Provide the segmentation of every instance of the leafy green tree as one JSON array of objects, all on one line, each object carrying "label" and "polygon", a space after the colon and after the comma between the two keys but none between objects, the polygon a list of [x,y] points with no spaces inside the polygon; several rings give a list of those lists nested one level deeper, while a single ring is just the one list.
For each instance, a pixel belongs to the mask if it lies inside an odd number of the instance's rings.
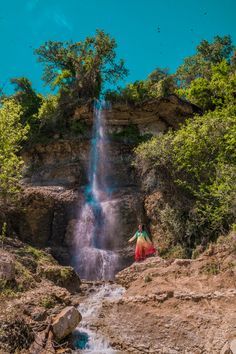
[{"label": "leafy green tree", "polygon": [[159,82],[159,81],[164,79],[169,76],[169,72],[168,68],[163,68],[163,69],[158,67],[148,75],[148,79],[149,81],[154,83],[155,82]]},{"label": "leafy green tree", "polygon": [[13,99],[9,99],[4,101],[0,109],[0,181],[0,196],[2,197],[4,202],[6,202],[12,197],[14,197],[19,190],[20,186],[20,181],[22,174],[23,165],[23,161],[19,154],[20,149],[22,141],[26,139],[29,128],[21,124],[21,117],[23,113],[20,104],[16,103]]},{"label": "leafy green tree", "polygon": [[103,31],[97,29],[96,35],[92,37],[88,37],[83,41],[74,43],[70,42],[57,42],[49,41],[38,48],[35,52],[38,56],[39,62],[45,63],[44,73],[43,78],[46,84],[50,84],[53,89],[57,86],[63,91],[74,90],[78,98],[86,99],[97,98],[101,92],[105,81],[114,83],[123,78],[127,73],[123,60],[116,61],[116,41]]},{"label": "leafy green tree", "polygon": [[231,37],[227,36],[219,37],[221,36],[215,36],[213,42],[211,43],[206,40],[201,41],[196,50],[196,54],[192,56],[188,57],[184,59],[184,63],[177,69],[176,73],[176,77],[181,87],[185,88],[189,86],[191,82],[197,78],[203,78],[208,79],[211,74],[211,65],[219,64],[223,59],[230,63],[230,58],[233,52],[234,48]]},{"label": "leafy green tree", "polygon": [[193,80],[190,84],[190,86],[184,89],[179,89],[177,92],[182,96],[186,97],[190,101],[199,106],[205,110],[211,110],[225,106],[231,104],[235,104],[236,90],[236,75],[234,70],[233,72],[231,66],[225,59],[217,65],[211,65],[211,70],[209,74],[209,79],[203,78],[198,78]]},{"label": "leafy green tree", "polygon": [[211,43],[206,40],[202,40],[198,46],[197,47],[197,51],[204,59],[205,60],[210,62],[214,64],[216,64],[220,63],[224,59],[228,61],[230,60],[231,55],[234,48],[231,37],[228,35],[223,37],[219,36],[214,36],[214,41]]},{"label": "leafy green tree", "polygon": [[15,93],[12,97],[21,105],[23,112],[22,117],[22,121],[23,123],[30,122],[33,118],[35,114],[37,114],[39,109],[42,102],[42,96],[38,94],[33,90],[31,82],[26,78],[25,77],[22,77],[18,78],[14,78],[10,80],[11,82],[14,86]]},{"label": "leafy green tree", "polygon": [[170,95],[174,93],[177,87],[176,84],[175,79],[173,75],[169,75],[161,79],[157,82],[153,83],[154,84],[150,83],[148,86],[149,96],[152,98],[168,97]]},{"label": "leafy green tree", "polygon": [[42,133],[46,134],[51,131],[55,133],[56,130],[60,128],[59,126],[58,128],[58,114],[59,114],[58,110],[58,106],[59,96],[57,95],[48,95],[43,98],[43,101],[38,113],[37,118],[39,122],[39,131],[42,135]]},{"label": "leafy green tree", "polygon": [[148,91],[148,85],[146,80],[138,80],[140,81],[136,81],[133,83],[128,84],[123,88],[119,87],[118,89],[114,90],[107,90],[105,94],[105,99],[113,103],[121,103],[132,104],[139,103],[149,98]]}]

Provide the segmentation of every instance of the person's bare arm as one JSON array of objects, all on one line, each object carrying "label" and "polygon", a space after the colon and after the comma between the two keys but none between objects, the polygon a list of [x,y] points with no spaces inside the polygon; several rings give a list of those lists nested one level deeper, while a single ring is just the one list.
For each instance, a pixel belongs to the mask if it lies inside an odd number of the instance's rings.
[{"label": "person's bare arm", "polygon": [[136,238],[136,233],[133,237],[128,240],[129,243],[133,242]]}]

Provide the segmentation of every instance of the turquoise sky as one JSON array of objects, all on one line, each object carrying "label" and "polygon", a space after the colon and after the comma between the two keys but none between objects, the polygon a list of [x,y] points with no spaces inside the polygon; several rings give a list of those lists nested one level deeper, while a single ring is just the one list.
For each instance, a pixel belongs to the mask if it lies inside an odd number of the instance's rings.
[{"label": "turquoise sky", "polygon": [[4,0],[0,0],[0,28],[1,44],[0,67],[0,86],[5,85],[4,90],[9,92],[10,86],[7,82],[10,77],[26,76],[32,81],[34,88],[40,91],[46,91],[41,81],[42,68],[33,54],[33,50],[46,40],[80,40],[89,35],[94,34],[96,28],[103,29],[116,38],[118,45],[118,55],[125,59],[129,71],[129,75],[126,81],[132,81],[145,78],[156,66],[169,67],[171,71],[175,70],[185,57],[194,53],[196,45],[203,39],[211,40],[217,34],[221,35],[230,34],[236,43],[236,29],[235,22],[236,4],[235,0],[138,0]]}]

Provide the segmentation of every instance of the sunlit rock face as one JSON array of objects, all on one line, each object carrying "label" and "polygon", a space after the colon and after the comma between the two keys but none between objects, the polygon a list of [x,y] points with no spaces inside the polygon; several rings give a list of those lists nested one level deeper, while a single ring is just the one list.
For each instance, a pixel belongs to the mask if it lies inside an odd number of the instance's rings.
[{"label": "sunlit rock face", "polygon": [[[47,143],[36,144],[24,150],[23,157],[26,163],[25,175],[23,180],[25,191],[22,196],[21,204],[16,209],[11,211],[8,217],[8,224],[23,239],[28,242],[41,247],[51,247],[56,257],[62,262],[68,264],[71,260],[70,250],[73,245],[73,236],[78,216],[81,212],[86,197],[85,192],[89,182],[88,170],[89,166],[91,147],[93,115],[92,109],[85,106],[77,109],[72,119],[84,121],[87,125],[86,134],[75,137],[66,136],[62,139],[57,135]],[[103,142],[103,154],[106,161],[105,165],[99,164],[98,169],[103,169],[103,181],[109,188],[108,194],[112,202],[108,203],[100,190],[101,205],[105,212],[111,208],[113,221],[110,219],[106,226],[112,222],[116,225],[111,235],[112,241],[106,239],[106,249],[116,248],[124,259],[130,259],[130,250],[127,246],[127,240],[134,232],[138,223],[147,221],[144,209],[144,197],[140,187],[140,181],[132,164],[133,158],[133,150],[137,142],[124,136],[118,139],[113,139],[114,135],[121,133],[128,127],[134,127],[139,135],[164,133],[169,127],[175,128],[188,117],[197,111],[196,107],[172,95],[172,96],[134,106],[120,105],[105,108],[106,126],[106,134],[109,138],[109,143]],[[98,176],[97,182],[101,183]]]},{"label": "sunlit rock face", "polygon": [[[198,107],[182,99],[173,94],[167,97],[162,97],[153,100],[135,104],[122,104],[114,103],[111,108],[107,108],[106,118],[111,131],[116,131],[122,129],[122,128],[132,124],[137,125],[141,134],[149,133],[153,134],[157,134],[166,130],[171,127],[172,128],[177,129],[180,124],[184,122],[187,117],[191,117],[196,113],[201,113]],[[82,120],[92,125],[93,117],[90,106],[83,106],[76,109],[73,120],[74,119]]]},{"label": "sunlit rock face", "polygon": [[26,164],[24,180],[24,183],[28,185],[41,186],[64,186],[68,188],[84,185],[86,182],[86,178],[85,173],[88,161],[89,145],[89,141],[85,139],[70,139],[54,139],[46,144],[37,144],[23,152],[23,158]]}]

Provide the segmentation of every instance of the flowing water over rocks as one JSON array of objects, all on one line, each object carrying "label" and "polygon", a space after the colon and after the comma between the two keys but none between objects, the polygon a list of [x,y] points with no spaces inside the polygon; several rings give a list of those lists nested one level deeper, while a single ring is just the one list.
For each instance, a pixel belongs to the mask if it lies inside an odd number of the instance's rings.
[{"label": "flowing water over rocks", "polygon": [[96,288],[90,288],[92,294],[87,297],[85,301],[82,302],[78,308],[82,316],[82,320],[79,326],[74,333],[74,345],[79,349],[74,353],[85,353],[108,354],[119,354],[120,352],[112,348],[109,344],[109,340],[101,334],[93,327],[93,323],[96,322],[104,300],[109,301],[119,300],[125,292],[124,288],[115,284],[108,284],[108,283]]}]

